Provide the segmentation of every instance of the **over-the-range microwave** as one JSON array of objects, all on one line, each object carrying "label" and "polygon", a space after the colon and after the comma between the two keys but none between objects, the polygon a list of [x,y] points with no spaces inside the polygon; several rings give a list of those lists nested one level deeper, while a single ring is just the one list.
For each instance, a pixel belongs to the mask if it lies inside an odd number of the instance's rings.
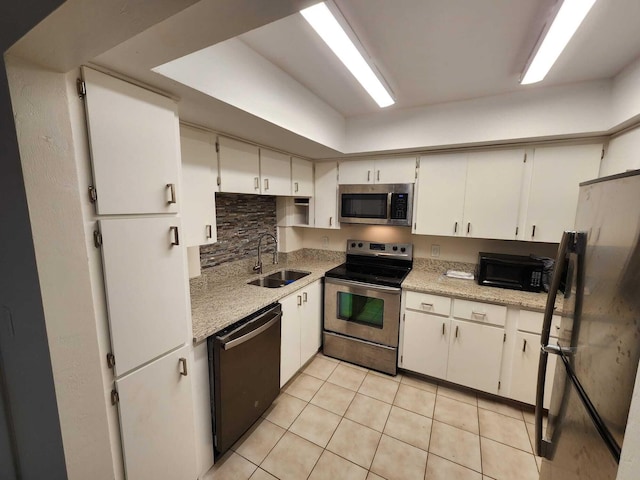
[{"label": "over-the-range microwave", "polygon": [[411,226],[412,222],[413,194],[414,184],[375,184],[353,185],[340,185],[338,190],[339,198],[339,222],[346,223],[403,226]]}]

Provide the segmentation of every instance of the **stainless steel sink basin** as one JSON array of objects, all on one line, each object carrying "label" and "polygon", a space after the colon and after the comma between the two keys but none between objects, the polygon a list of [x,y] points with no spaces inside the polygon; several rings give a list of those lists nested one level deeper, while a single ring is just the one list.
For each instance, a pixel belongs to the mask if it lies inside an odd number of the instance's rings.
[{"label": "stainless steel sink basin", "polygon": [[310,274],[310,272],[302,271],[290,270],[281,270],[248,282],[248,284],[269,288],[278,288],[289,284]]}]

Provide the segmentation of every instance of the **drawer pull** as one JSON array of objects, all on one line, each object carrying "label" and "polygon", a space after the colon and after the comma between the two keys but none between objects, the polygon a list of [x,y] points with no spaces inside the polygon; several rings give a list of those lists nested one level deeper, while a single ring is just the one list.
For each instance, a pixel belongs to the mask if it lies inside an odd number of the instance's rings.
[{"label": "drawer pull", "polygon": [[482,312],[477,312],[472,310],[471,314],[473,315],[471,316],[479,316],[484,318],[488,315],[486,313]]},{"label": "drawer pull", "polygon": [[168,184],[166,184],[166,189],[167,187],[170,191],[170,199],[166,202],[169,204],[176,204],[177,202],[176,197],[176,193],[175,184],[171,183]]},{"label": "drawer pull", "polygon": [[433,309],[433,303],[420,302],[422,307],[423,308]]}]

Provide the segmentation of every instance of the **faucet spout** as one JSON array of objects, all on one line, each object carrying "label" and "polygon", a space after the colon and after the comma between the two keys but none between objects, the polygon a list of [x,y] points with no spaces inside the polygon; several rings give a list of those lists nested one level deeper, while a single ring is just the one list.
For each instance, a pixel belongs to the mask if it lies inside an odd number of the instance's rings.
[{"label": "faucet spout", "polygon": [[277,251],[278,243],[276,238],[273,234],[265,232],[265,233],[261,234],[259,238],[258,244],[257,255],[257,263],[254,265],[253,270],[258,273],[262,274],[262,268],[263,266],[261,258],[261,244],[262,240],[266,235],[272,238],[274,242],[274,248],[275,248],[273,256],[273,264],[278,264],[278,256]]}]

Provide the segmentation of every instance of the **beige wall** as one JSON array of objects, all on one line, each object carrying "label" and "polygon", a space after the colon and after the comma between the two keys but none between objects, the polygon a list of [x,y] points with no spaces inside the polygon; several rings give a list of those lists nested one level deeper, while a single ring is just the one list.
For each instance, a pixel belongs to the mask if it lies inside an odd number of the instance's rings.
[{"label": "beige wall", "polygon": [[611,139],[601,166],[600,176],[606,176],[624,172],[628,170],[640,169],[640,126],[636,128],[615,137]]}]

